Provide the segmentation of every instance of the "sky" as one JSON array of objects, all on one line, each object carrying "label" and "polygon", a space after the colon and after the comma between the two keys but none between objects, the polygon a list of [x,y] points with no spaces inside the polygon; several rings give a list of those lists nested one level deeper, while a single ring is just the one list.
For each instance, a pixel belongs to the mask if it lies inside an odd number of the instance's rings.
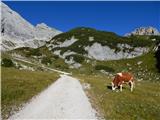
[{"label": "sky", "polygon": [[94,1],[90,2],[84,1],[72,1],[68,2],[64,1],[29,1],[5,1],[4,3],[6,4],[12,9],[17,12],[24,18],[32,24],[35,25],[39,23],[45,23],[49,26],[65,32],[76,27],[89,27],[94,28],[100,30],[111,31],[116,33],[120,35],[124,35],[124,34],[132,31],[136,28],[139,27],[143,27],[152,26],[160,30],[160,2],[148,2],[142,1],[140,2],[136,1],[132,2],[130,1],[126,2],[104,1]]}]

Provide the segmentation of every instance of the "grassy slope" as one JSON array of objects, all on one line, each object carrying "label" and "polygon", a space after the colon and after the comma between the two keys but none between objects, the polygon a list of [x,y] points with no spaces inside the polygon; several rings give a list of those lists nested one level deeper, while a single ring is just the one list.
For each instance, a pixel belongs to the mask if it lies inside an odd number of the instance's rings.
[{"label": "grassy slope", "polygon": [[56,80],[57,80],[59,76],[57,73],[41,72],[26,71],[22,70],[21,71],[13,68],[4,68],[2,67],[2,88],[1,100],[2,104],[2,116],[3,118],[7,118],[10,113],[12,109],[17,109],[17,106],[19,106],[30,99],[35,95],[39,93]]},{"label": "grassy slope", "polygon": [[77,75],[76,77],[80,79],[81,81],[89,83],[91,85],[91,89],[89,91],[91,97],[95,105],[103,115],[105,119],[125,120],[145,119],[146,120],[158,120],[160,117],[160,103],[159,105],[160,97],[160,83],[158,82],[154,82],[146,81],[136,82],[136,86],[135,90],[131,93],[129,88],[128,86],[124,86],[123,92],[113,92],[109,89],[110,83],[113,79],[103,75],[95,75],[97,76],[91,75],[87,75],[81,76],[83,75]]},{"label": "grassy slope", "polygon": [[[153,53],[151,52],[146,54],[145,54],[139,57],[137,57],[132,59],[116,60],[112,61],[108,61],[100,62],[102,61],[97,62],[97,65],[102,65],[107,66],[114,69],[116,74],[116,72],[127,71],[127,72],[129,71],[133,73],[137,79],[143,78],[145,80],[151,80],[153,81],[158,80],[160,79],[159,77],[160,77],[158,73],[157,74],[157,69],[155,68],[156,64],[156,60]],[[139,62],[143,62],[142,63],[138,65]],[[158,77],[159,79],[157,79]]]},{"label": "grassy slope", "polygon": [[[114,69],[115,73],[109,73],[114,75],[116,72],[124,71],[128,71],[132,72],[135,76],[136,83],[136,87],[132,94],[130,91],[129,86],[125,85],[122,93],[120,92],[112,92],[110,88],[110,84],[114,77],[99,73],[93,69],[92,72],[88,72],[92,70],[87,69],[84,73],[75,71],[75,77],[79,78],[82,82],[89,83],[91,86],[91,90],[90,88],[89,92],[94,104],[96,105],[95,107],[99,109],[103,115],[105,119],[127,120],[143,119],[150,120],[158,120],[160,117],[160,103],[159,105],[160,97],[160,74],[158,74],[156,69],[155,68],[155,61],[154,54],[152,53],[148,53],[148,54],[132,59],[122,60],[99,62],[95,63],[98,64],[108,66]],[[137,65],[138,60],[143,62],[143,63],[139,65]],[[142,78],[144,79],[141,81],[137,81]],[[129,66],[126,65],[129,64]],[[131,70],[128,69],[131,68]]]},{"label": "grassy slope", "polygon": [[[37,49],[29,48],[25,47],[27,48],[19,48],[15,50],[13,50],[10,52],[3,54],[3,56],[6,56],[8,53],[10,57],[10,54],[15,53],[20,55],[24,57],[28,57],[26,58],[30,61],[33,61],[37,63],[39,63],[38,59],[41,60],[46,57],[50,59],[52,62],[48,67],[52,67],[60,70],[64,70],[68,69],[68,64],[66,64],[62,58],[60,58],[57,56],[53,54],[52,53],[52,52],[48,50],[49,49],[44,46],[41,47]],[[35,50],[39,51],[37,52],[40,53],[40,56],[34,55],[33,52]],[[34,58],[33,56],[42,57],[40,58]],[[44,57],[41,56],[43,55]]]}]

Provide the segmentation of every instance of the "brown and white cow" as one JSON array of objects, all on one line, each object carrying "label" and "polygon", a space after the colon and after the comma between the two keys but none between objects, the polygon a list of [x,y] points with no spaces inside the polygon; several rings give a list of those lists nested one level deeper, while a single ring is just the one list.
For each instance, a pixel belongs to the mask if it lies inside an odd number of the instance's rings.
[{"label": "brown and white cow", "polygon": [[132,93],[134,85],[133,75],[131,73],[123,72],[122,73],[118,73],[116,74],[114,79],[111,84],[112,84],[112,90],[114,90],[119,87],[120,87],[120,91],[122,91],[122,84],[124,83],[128,83],[130,87]]}]

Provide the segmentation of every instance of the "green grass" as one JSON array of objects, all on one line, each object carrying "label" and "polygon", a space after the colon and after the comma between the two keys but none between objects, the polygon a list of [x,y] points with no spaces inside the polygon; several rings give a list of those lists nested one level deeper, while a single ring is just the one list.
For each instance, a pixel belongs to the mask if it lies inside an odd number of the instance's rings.
[{"label": "green grass", "polygon": [[21,71],[14,68],[6,68],[2,67],[2,74],[1,79],[2,77],[1,83],[2,87],[1,91],[1,95],[2,113],[2,118],[5,119],[11,114],[12,110],[18,110],[18,107],[22,105],[22,104],[26,102],[34,96],[40,92],[45,89],[56,80],[60,77],[59,76],[57,73],[49,72],[43,72],[37,71],[37,72],[22,70]]},{"label": "green grass", "polygon": [[74,76],[78,78],[83,82],[88,83],[91,85],[91,89],[88,91],[91,97],[92,104],[94,104],[93,106],[98,109],[98,110],[102,115],[105,119],[114,120],[159,120],[160,116],[160,105],[159,103],[160,99],[160,82],[146,81],[136,81],[136,87],[132,93],[130,91],[129,86],[125,85],[122,92],[112,92],[110,88],[110,84],[113,79],[113,78],[101,74],[91,75],[82,75],[78,74]]},{"label": "green grass", "polygon": [[[160,116],[160,103],[159,105],[160,97],[160,75],[157,70],[155,66],[156,62],[154,55],[155,54],[151,52],[135,58],[129,59],[118,60],[104,61],[91,61],[96,63],[93,67],[90,63],[84,63],[82,69],[81,67],[78,71],[74,70],[73,71],[73,75],[78,78],[79,78],[81,82],[89,83],[91,86],[91,88],[88,92],[94,107],[100,112],[105,119],[114,120],[159,120]],[[131,93],[128,85],[124,85],[124,87],[123,92],[112,92],[110,88],[111,87],[111,83],[113,79],[115,74],[118,72],[123,72],[121,71],[129,72],[133,73],[135,77],[135,86],[136,86],[133,92]],[[109,72],[110,73],[106,74],[102,73],[95,68],[97,65]],[[111,68],[116,71],[111,71],[105,68]],[[138,64],[141,60],[141,64],[138,65]]]}]

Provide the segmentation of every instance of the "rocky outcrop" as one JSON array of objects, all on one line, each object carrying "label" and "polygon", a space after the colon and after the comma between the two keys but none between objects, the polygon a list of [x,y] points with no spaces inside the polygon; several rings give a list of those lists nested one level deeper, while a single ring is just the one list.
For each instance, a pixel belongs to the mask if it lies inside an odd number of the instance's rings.
[{"label": "rocky outcrop", "polygon": [[130,33],[128,33],[124,36],[138,35],[160,35],[159,31],[155,28],[153,27],[139,27],[141,28],[136,28],[135,30]]},{"label": "rocky outcrop", "polygon": [[[86,56],[93,59],[100,60],[115,60],[122,59],[131,58],[142,55],[143,54],[148,52],[149,50],[149,48],[143,47],[134,47],[133,49],[133,47],[126,44],[119,44],[116,46],[120,48],[119,51],[117,51],[114,49],[112,49],[108,46],[102,46],[102,45],[98,43],[95,43],[91,46],[89,46],[84,49],[86,50],[88,54]],[[132,52],[131,50],[132,48]]]}]

